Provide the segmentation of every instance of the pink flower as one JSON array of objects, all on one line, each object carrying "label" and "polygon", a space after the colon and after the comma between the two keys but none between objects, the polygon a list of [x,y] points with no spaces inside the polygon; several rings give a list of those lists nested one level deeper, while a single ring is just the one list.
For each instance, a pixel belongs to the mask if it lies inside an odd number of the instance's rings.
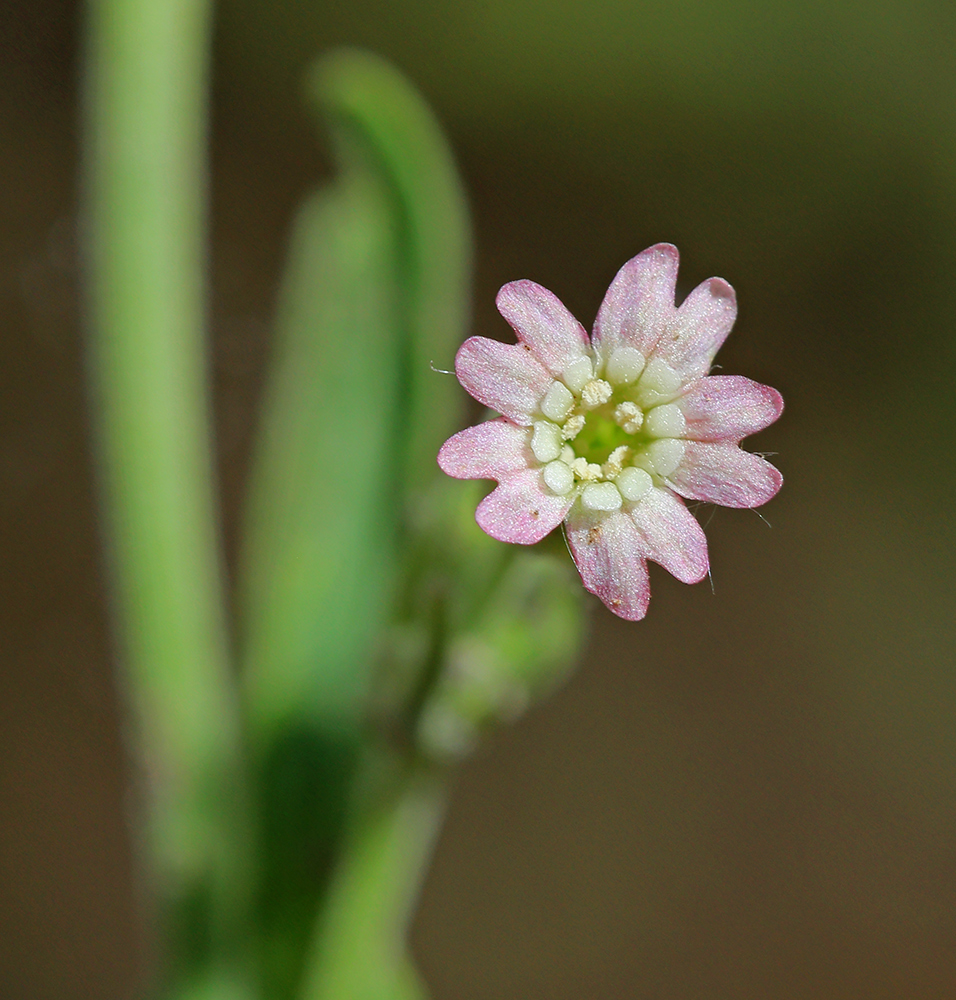
[{"label": "pink flower", "polygon": [[634,257],[616,274],[599,311],[591,337],[552,293],[528,279],[505,284],[497,298],[498,309],[518,335],[515,346],[475,336],[463,344],[455,359],[457,378],[473,398],[504,415],[461,431],[443,444],[438,465],[452,477],[496,479],[498,486],[477,506],[476,521],[493,538],[517,544],[535,544],[564,520],[568,544],[585,586],[623,619],[638,620],[645,616],[650,596],[647,560],[657,562],[685,584],[701,581],[709,567],[705,534],[681,498],[743,508],[757,507],[772,498],[783,484],[779,471],[767,461],[738,447],[742,439],[776,421],[784,407],[778,391],[740,376],[707,374],[736,317],[735,291],[722,279],[712,278],[699,285],[679,307],[674,304],[679,252],[671,245],[659,244]]}]

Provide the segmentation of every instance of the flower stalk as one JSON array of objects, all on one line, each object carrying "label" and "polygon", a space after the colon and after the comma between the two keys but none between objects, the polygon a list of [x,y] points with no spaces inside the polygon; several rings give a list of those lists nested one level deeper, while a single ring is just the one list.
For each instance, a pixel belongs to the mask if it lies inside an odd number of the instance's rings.
[{"label": "flower stalk", "polygon": [[351,826],[344,842],[340,860],[327,893],[305,979],[301,1000],[425,1000],[427,993],[407,952],[407,930],[443,815],[447,796],[447,780],[426,766],[403,766],[384,777],[380,772],[383,762],[390,772],[391,764],[380,760],[367,768],[365,777],[376,787],[357,803]]}]

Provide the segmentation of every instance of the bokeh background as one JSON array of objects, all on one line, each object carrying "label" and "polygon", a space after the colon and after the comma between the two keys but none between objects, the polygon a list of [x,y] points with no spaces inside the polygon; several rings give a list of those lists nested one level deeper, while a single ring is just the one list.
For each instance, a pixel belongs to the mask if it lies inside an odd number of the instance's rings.
[{"label": "bokeh background", "polygon": [[[227,540],[232,551],[285,236],[294,205],[328,173],[328,159],[299,98],[302,69],[315,54],[339,44],[365,45],[393,59],[421,88],[445,124],[472,199],[477,239],[475,332],[506,338],[492,301],[500,283],[527,276],[551,288],[588,325],[616,268],[648,244],[667,239],[682,248],[682,292],[714,273],[737,287],[741,319],[719,359],[724,372],[745,374],[783,390],[787,412],[750,447],[776,454],[786,487],[761,513],[705,509],[714,579],[690,589],[655,571],[650,616],[638,626],[617,621],[594,601],[592,641],[575,679],[464,767],[413,928],[413,948],[437,1000],[940,998],[956,996],[956,647],[953,529],[956,300],[956,6],[937,0],[482,0],[305,4],[296,0],[223,0],[217,14],[211,174],[213,372]],[[80,9],[69,0],[5,0],[0,9],[0,643],[0,996],[12,1000],[133,997],[149,946],[136,912],[125,823],[129,769],[113,682],[83,394],[76,239]]]}]

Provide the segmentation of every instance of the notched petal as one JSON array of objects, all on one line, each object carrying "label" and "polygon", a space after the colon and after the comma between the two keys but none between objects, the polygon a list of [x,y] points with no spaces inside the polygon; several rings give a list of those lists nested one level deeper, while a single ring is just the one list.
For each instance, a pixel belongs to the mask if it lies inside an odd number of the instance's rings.
[{"label": "notched petal", "polygon": [[635,621],[642,619],[646,614],[650,596],[649,580],[643,539],[629,516],[622,511],[611,513],[587,513],[579,508],[568,521],[566,528],[569,547],[586,589],[597,596],[613,613],[626,620]]},{"label": "notched petal", "polygon": [[655,487],[637,504],[631,508],[630,515],[643,539],[648,558],[662,566],[681,582],[690,584],[699,582],[707,574],[709,567],[706,538],[702,528],[680,499],[665,487]]},{"label": "notched petal", "polygon": [[627,262],[615,276],[602,303],[595,322],[592,341],[601,356],[606,361],[617,346],[633,347],[647,358],[658,341],[670,327],[674,319],[676,286],[679,258],[677,248],[669,244],[659,244],[649,248]]},{"label": "notched petal", "polygon": [[585,355],[589,346],[589,338],[581,325],[553,293],[530,280],[520,280],[504,285],[499,292],[496,302],[499,311],[514,330],[519,340],[528,346],[543,365],[555,376],[559,376],[572,362]]},{"label": "notched petal", "polygon": [[532,416],[552,380],[549,374],[528,349],[521,345],[511,345],[480,337],[472,337],[465,341],[455,357],[456,373],[461,384],[475,399],[520,425],[527,426],[532,422]]},{"label": "notched petal", "polygon": [[478,505],[476,519],[480,527],[492,537],[504,542],[529,545],[540,541],[563,520],[572,504],[572,497],[554,495],[544,486],[542,469],[527,469],[504,476],[497,487]]},{"label": "notched petal", "polygon": [[704,501],[735,508],[752,508],[764,504],[776,494],[782,485],[782,475],[775,467],[760,456],[744,451],[735,445],[723,443],[693,442],[688,442],[682,465],[669,478],[669,482],[677,493],[686,498]]},{"label": "notched petal", "polygon": [[447,440],[438,453],[438,464],[445,473],[459,479],[499,479],[505,475],[528,467],[532,458],[529,446],[531,431],[515,424],[505,418],[498,418],[462,430]]},{"label": "notched petal", "polygon": [[745,437],[767,427],[779,417],[783,410],[783,399],[777,390],[741,376],[706,376],[694,382],[677,402],[687,422],[685,438],[699,441],[736,443]]},{"label": "notched petal", "polygon": [[721,278],[710,278],[695,288],[679,307],[670,328],[657,346],[657,354],[686,379],[697,378],[708,371],[718,350],[730,333],[737,314],[736,296],[732,287]]}]

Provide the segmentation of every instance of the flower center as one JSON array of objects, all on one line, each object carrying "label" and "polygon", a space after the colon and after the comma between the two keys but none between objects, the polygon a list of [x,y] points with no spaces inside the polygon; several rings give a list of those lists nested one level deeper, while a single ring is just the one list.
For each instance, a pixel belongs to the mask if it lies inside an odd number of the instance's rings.
[{"label": "flower center", "polygon": [[633,434],[629,434],[617,423],[613,420],[613,410],[608,414],[608,407],[602,407],[602,409],[586,416],[584,426],[579,434],[574,438],[573,447],[577,455],[585,457],[589,463],[604,464],[615,450],[622,446],[634,447],[635,438]]},{"label": "flower center", "polygon": [[685,418],[675,399],[682,384],[679,375],[657,358],[646,365],[644,357],[633,347],[617,347],[599,372],[590,357],[581,357],[552,382],[539,405],[542,417],[534,422],[531,449],[542,466],[545,484],[553,494],[565,496],[576,490],[584,507],[594,510],[614,511],[626,503],[637,503],[655,485],[660,485],[679,465],[684,453]]}]

